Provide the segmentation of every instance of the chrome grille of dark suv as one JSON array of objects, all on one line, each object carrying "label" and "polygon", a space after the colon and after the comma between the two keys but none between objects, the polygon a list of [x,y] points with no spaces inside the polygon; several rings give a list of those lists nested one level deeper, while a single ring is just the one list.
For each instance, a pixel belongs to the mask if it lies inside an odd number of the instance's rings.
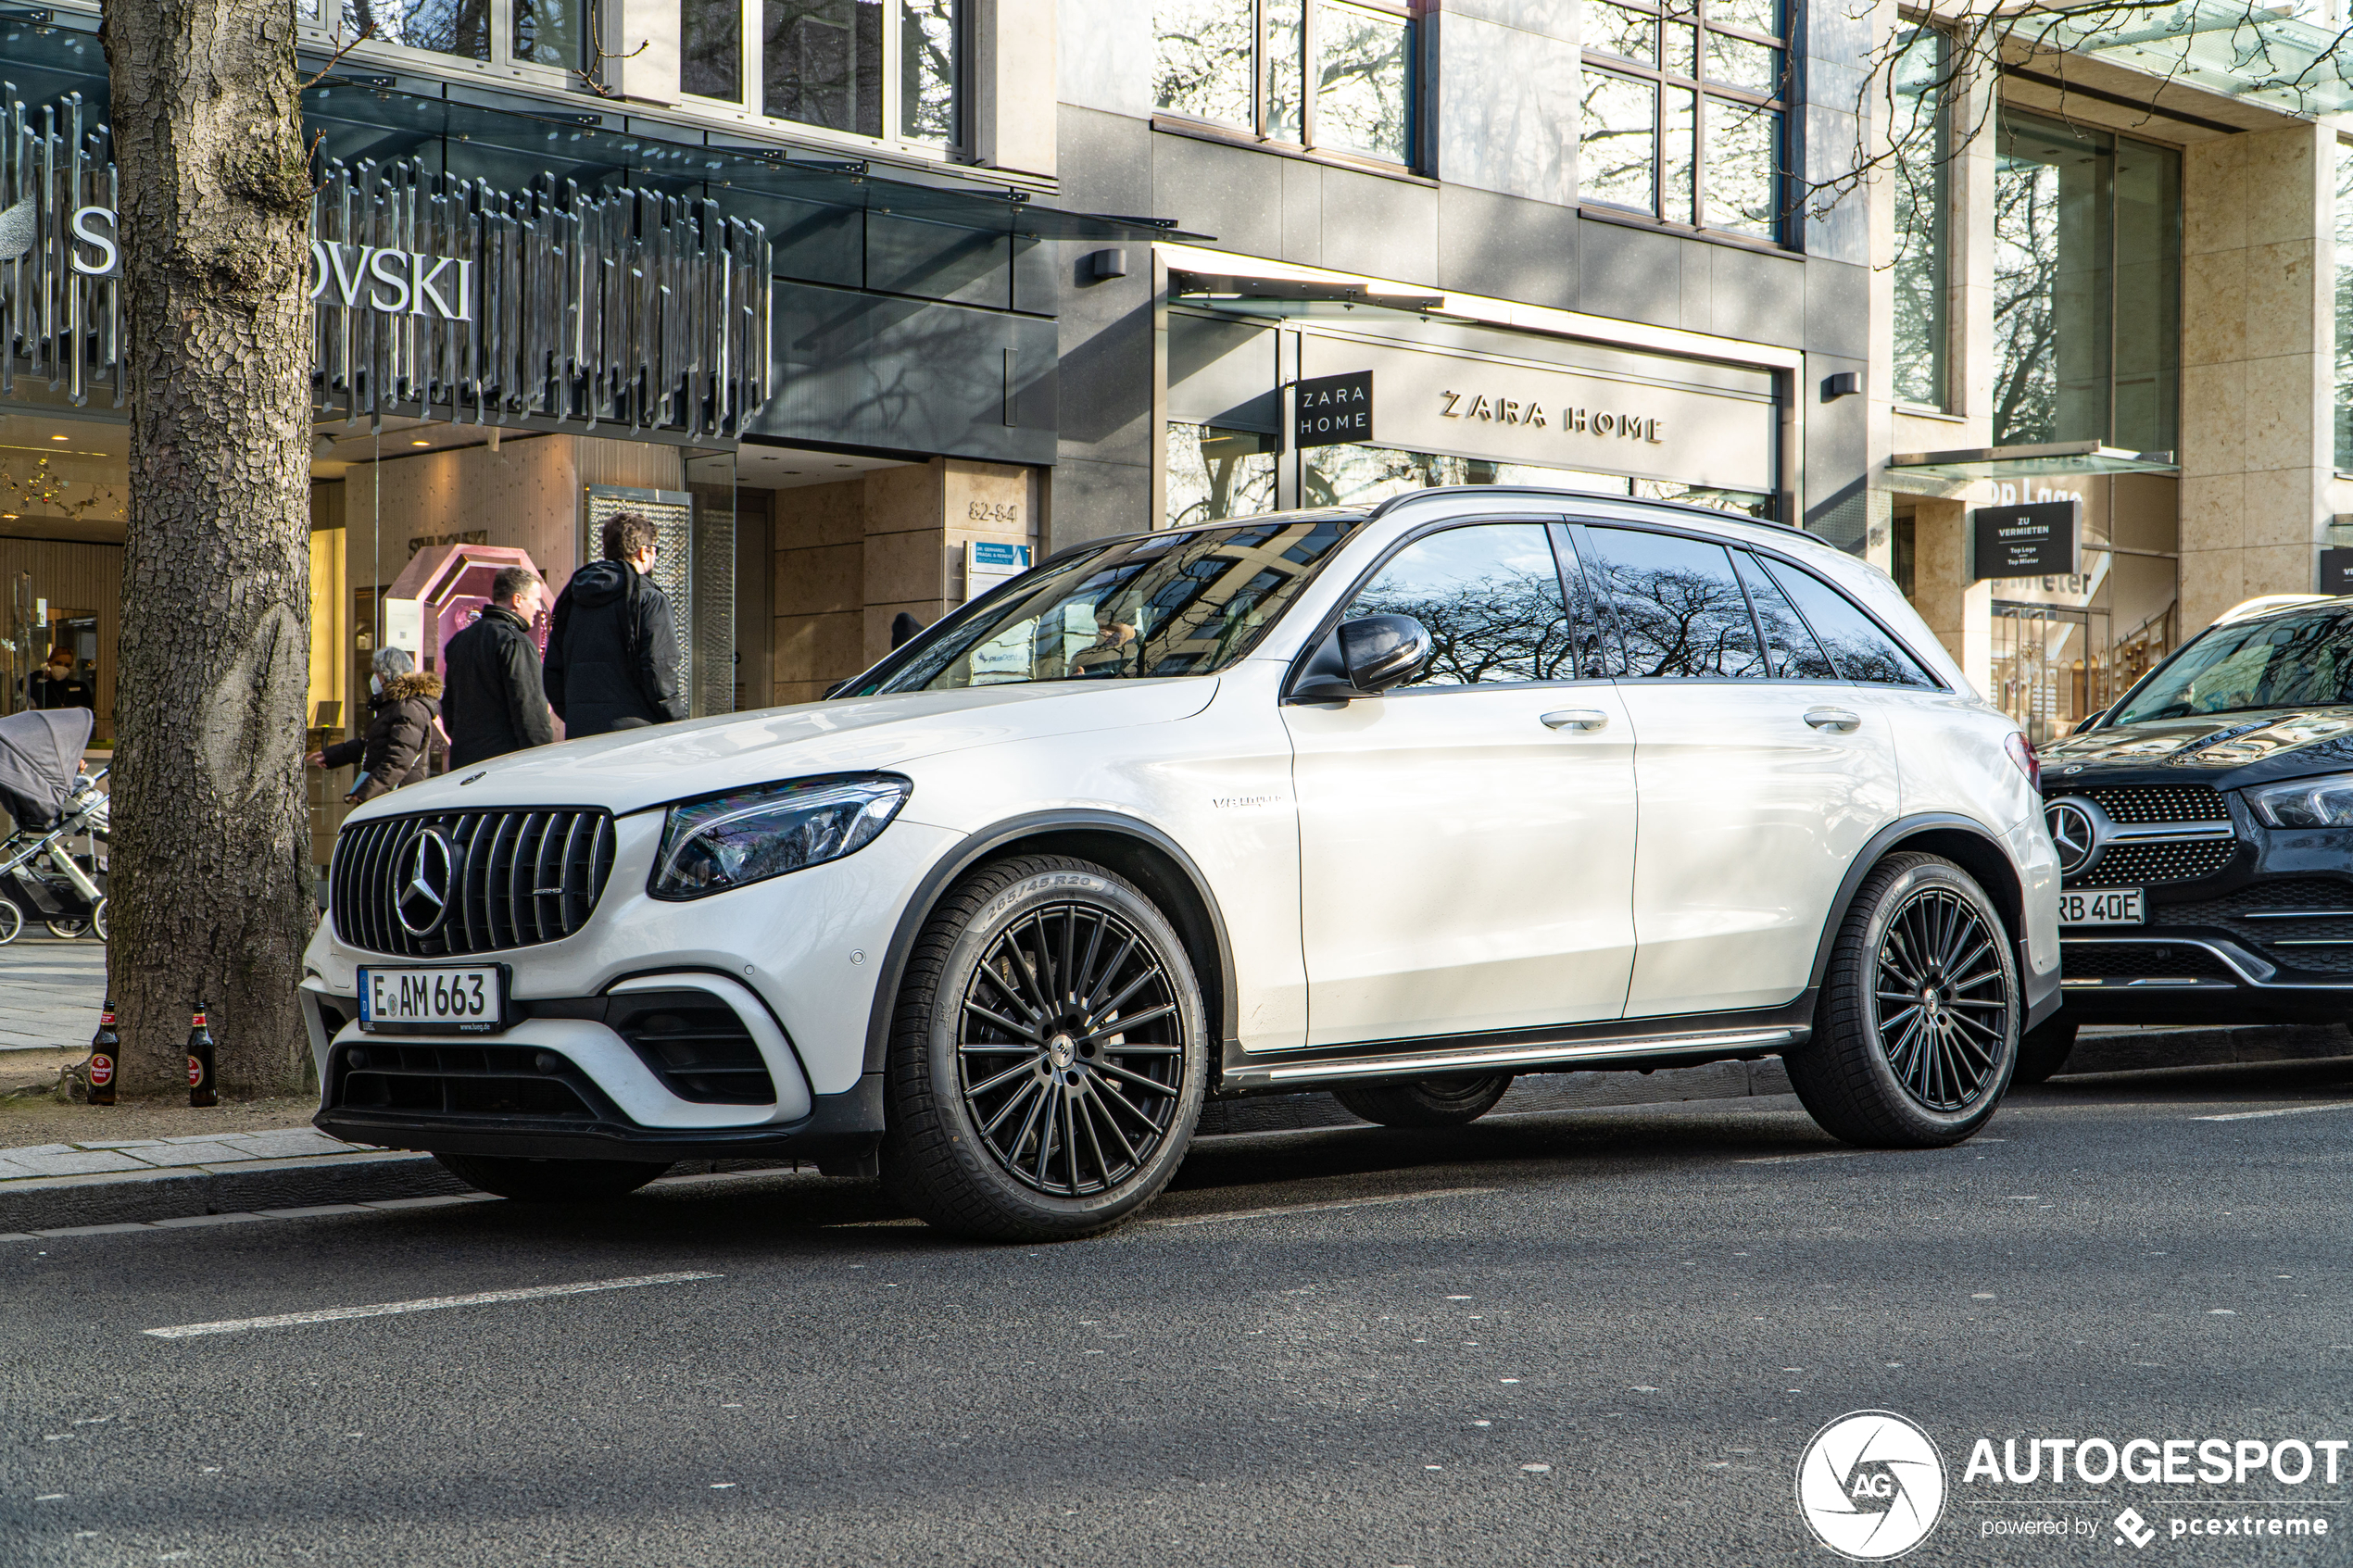
[{"label": "chrome grille of dark suv", "polygon": [[[603,810],[566,809],[538,811],[496,809],[389,818],[347,826],[338,837],[331,869],[330,909],[342,940],[362,949],[416,958],[486,953],[551,942],[573,935],[586,922],[605,887],[614,856],[615,833],[611,816]],[[415,839],[427,828],[439,829],[453,848],[447,914],[438,928],[420,937],[404,927],[395,907]]]}]

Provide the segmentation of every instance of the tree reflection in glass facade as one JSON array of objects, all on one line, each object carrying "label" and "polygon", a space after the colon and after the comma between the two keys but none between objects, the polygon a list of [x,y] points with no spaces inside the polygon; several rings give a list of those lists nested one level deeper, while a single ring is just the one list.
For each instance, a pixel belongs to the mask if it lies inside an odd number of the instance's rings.
[{"label": "tree reflection in glass facade", "polygon": [[1276,439],[1270,434],[1172,422],[1167,426],[1167,524],[1173,527],[1258,515],[1275,508]]},{"label": "tree reflection in glass facade", "polygon": [[1946,264],[1950,204],[1949,117],[1946,111],[1947,39],[1940,31],[1915,29],[1903,42],[1893,72],[1894,102],[1892,138],[1902,153],[1892,169],[1895,248],[1893,263],[1893,388],[1896,401],[1941,408],[1945,408],[1949,324]]},{"label": "tree reflection in glass facade", "polygon": [[1584,8],[1584,65],[1580,88],[1579,194],[1584,201],[1641,211],[1667,221],[1779,239],[1784,201],[1786,58],[1780,0],[1659,0],[1625,6],[1592,0]]},{"label": "tree reflection in glass facade", "polygon": [[[1156,108],[1235,128],[1272,141],[1355,154],[1400,164],[1412,163],[1413,24],[1409,9],[1391,0],[1154,0]],[[1312,105],[1304,83],[1313,82]]]},{"label": "tree reflection in glass facade", "polygon": [[2180,330],[2180,180],[2177,152],[2013,111],[2001,117],[1995,178],[1994,440],[1997,445],[2095,440],[2136,450],[2171,450],[2176,444]]}]

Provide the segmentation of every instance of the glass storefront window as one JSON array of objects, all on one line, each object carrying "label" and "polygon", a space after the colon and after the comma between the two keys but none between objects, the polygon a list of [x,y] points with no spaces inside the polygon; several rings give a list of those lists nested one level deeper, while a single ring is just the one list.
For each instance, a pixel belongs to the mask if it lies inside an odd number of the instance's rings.
[{"label": "glass storefront window", "polygon": [[1666,221],[1779,239],[1784,201],[1786,53],[1780,0],[1655,0],[1649,5],[1588,5],[1579,138],[1580,198],[1588,202],[1642,212]]},{"label": "glass storefront window", "polygon": [[1162,112],[1232,127],[1272,141],[1354,154],[1399,164],[1412,163],[1413,19],[1406,6],[1387,0],[1155,0],[1155,107]]},{"label": "glass storefront window", "polygon": [[1892,266],[1894,356],[1893,388],[1896,401],[1944,408],[1949,327],[1946,270],[1950,198],[1948,117],[1945,101],[1949,67],[1945,34],[1919,28],[1904,40],[1894,69],[1894,108],[1892,136],[1900,153],[1892,170],[1896,249]]},{"label": "glass storefront window", "polygon": [[1192,424],[1170,423],[1167,435],[1167,521],[1173,527],[1256,515],[1275,509],[1276,439],[1272,435]]},{"label": "glass storefront window", "polygon": [[2334,464],[2339,471],[2353,471],[2353,145],[2341,142],[2334,144],[2334,224],[2336,262],[2334,270]]},{"label": "glass storefront window", "polygon": [[1774,503],[1771,495],[1535,465],[1511,463],[1365,445],[1338,445],[1302,452],[1301,506],[1367,506],[1395,495],[1439,485],[1477,484],[1527,484],[1688,503],[1761,519],[1770,519]]},{"label": "glass storefront window", "polygon": [[2095,440],[2137,450],[2172,450],[2177,427],[2181,224],[2179,154],[2099,132],[2006,110],[2001,118],[1995,176],[1995,378],[1993,432],[1995,445]]}]

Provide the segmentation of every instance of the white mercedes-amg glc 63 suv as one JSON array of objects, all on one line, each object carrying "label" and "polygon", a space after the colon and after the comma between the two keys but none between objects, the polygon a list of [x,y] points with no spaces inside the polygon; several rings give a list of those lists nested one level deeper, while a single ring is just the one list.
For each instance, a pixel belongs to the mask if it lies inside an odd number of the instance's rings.
[{"label": "white mercedes-amg glc 63 suv", "polygon": [[1360,1117],[1399,1127],[1467,1123],[1494,1105],[1515,1074],[1780,1056],[1805,1106],[1834,1135],[1883,1148],[1951,1145],[1986,1124],[2012,1076],[2020,1035],[2058,1005],[2057,872],[2024,737],[1982,699],[1883,574],[1798,533],[1701,509],[1535,489],[1475,487],[1103,540],[1067,549],[947,617],[822,702],[632,731],[512,755],[381,797],[346,822],[303,987],[329,1134],[434,1153],[470,1183],[519,1198],[624,1194],[681,1159],[798,1158],[835,1174],[874,1174],[931,1223],[975,1236],[1035,1241],[1099,1232],[1149,1202],[1180,1162],[1205,1098],[1327,1088]]}]

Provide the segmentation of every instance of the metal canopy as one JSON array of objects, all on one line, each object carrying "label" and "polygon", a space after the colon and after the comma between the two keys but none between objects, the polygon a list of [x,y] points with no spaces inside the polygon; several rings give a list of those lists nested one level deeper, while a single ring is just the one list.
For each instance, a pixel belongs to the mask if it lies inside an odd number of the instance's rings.
[{"label": "metal canopy", "polygon": [[1365,284],[1353,282],[1205,273],[1174,269],[1170,273],[1171,297],[1229,313],[1272,319],[1342,319],[1361,311],[1384,311],[1423,317],[1444,313],[1445,295],[1377,292]]},{"label": "metal canopy", "polygon": [[598,108],[599,100],[580,97],[578,113],[557,102],[510,100],[494,105],[410,89],[424,85],[407,78],[331,77],[304,94],[306,121],[326,133],[322,152],[349,163],[462,157],[475,167],[510,160],[516,166],[508,182],[520,186],[543,170],[589,188],[623,185],[721,199],[728,190],[827,209],[866,211],[1034,240],[1126,242],[1205,238],[1179,232],[1174,220],[1076,213],[1037,203],[1025,189],[980,184],[945,173],[934,180],[912,169],[878,174],[863,160],[792,156],[786,148],[708,140],[716,134]]},{"label": "metal canopy", "polygon": [[2173,452],[2165,451],[2135,452],[2087,441],[2081,442],[1897,454],[1889,458],[1889,470],[1905,475],[1953,481],[2044,476],[2178,472]]},{"label": "metal canopy", "polygon": [[2180,4],[2142,6],[2121,11],[2105,6],[2086,6],[2081,13],[2058,12],[2041,24],[2021,24],[2011,36],[2042,49],[2079,52],[2177,83],[2303,117],[2353,109],[2353,77],[2348,77],[2341,30],[2230,0],[2183,0]]}]

